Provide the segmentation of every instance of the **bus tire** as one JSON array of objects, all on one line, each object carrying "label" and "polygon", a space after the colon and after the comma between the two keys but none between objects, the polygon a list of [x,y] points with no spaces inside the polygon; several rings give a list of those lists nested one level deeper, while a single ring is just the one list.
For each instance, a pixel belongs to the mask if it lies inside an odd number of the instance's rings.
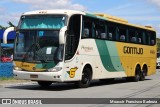
[{"label": "bus tire", "polygon": [[144,66],[142,72],[141,71],[140,81],[144,81],[145,79],[146,74],[147,76],[147,66]]},{"label": "bus tire", "polygon": [[145,76],[144,72],[141,72],[140,81],[144,81],[145,80]]},{"label": "bus tire", "polygon": [[91,69],[87,67],[85,67],[82,74],[82,79],[80,81],[79,80],[77,84],[79,88],[87,88],[90,84],[92,76]]},{"label": "bus tire", "polygon": [[38,84],[42,87],[48,87],[53,83],[50,81],[37,81]]},{"label": "bus tire", "polygon": [[140,66],[137,66],[135,72],[135,76],[133,78],[133,82],[138,82],[140,80],[141,74],[141,70]]}]

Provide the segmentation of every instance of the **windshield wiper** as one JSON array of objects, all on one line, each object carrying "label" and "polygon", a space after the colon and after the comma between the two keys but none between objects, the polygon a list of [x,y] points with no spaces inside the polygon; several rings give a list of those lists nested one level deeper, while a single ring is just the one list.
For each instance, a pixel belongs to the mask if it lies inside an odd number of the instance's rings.
[{"label": "windshield wiper", "polygon": [[[42,52],[38,43],[33,43],[35,44],[32,44],[25,54],[23,60],[22,59],[23,62],[27,60],[25,59],[29,57],[26,57],[28,55],[29,56],[30,54],[28,54],[33,52],[33,59],[34,61],[38,55],[41,59],[42,56],[42,60],[40,61],[47,62],[48,61],[46,57],[42,55]],[[39,52],[38,53],[35,51],[39,50]],[[39,53],[40,53],[40,54],[39,55]],[[31,55],[32,55],[32,54],[31,54]]]},{"label": "windshield wiper", "polygon": [[[35,43],[35,47],[37,47],[37,51],[35,49],[34,53],[35,51],[34,55],[35,58],[36,56],[35,55],[40,56],[38,57],[42,57],[42,61],[47,62],[49,61],[47,59],[43,54],[39,44],[37,43]],[[37,52],[38,50],[40,52]]]}]

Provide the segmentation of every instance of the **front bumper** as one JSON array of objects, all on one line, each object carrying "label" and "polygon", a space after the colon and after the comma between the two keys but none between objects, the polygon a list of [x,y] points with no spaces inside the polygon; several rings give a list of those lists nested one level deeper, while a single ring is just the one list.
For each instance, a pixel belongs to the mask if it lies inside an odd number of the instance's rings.
[{"label": "front bumper", "polygon": [[22,71],[13,70],[13,72],[14,78],[19,79],[27,80],[40,81],[48,81],[59,82],[63,82],[63,80],[62,71],[54,72],[36,72]]}]

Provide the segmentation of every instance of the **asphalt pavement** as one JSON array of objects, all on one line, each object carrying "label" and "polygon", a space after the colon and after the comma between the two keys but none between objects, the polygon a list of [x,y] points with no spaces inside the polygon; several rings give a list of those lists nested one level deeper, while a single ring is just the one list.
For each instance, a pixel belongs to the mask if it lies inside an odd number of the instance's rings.
[{"label": "asphalt pavement", "polygon": [[[13,83],[1,84],[0,87],[0,97],[3,98],[66,98],[61,100],[66,100],[70,98],[83,98],[87,100],[86,98],[126,98],[124,99],[133,98],[160,98],[160,70],[157,70],[157,72],[155,75],[149,76],[146,77],[145,81],[133,82],[128,82],[124,79],[116,79],[116,80],[112,82],[108,82],[104,83],[97,80],[92,82],[90,87],[86,88],[77,88],[74,84],[70,83],[53,83],[50,87],[46,88],[43,88],[39,86],[36,82],[29,82]],[[48,107],[50,106],[55,107],[59,106],[64,107],[85,107],[135,107],[159,107],[160,105],[158,104],[56,104],[52,105],[48,104],[46,105],[38,105],[38,107],[44,107],[44,106]],[[23,106],[21,105],[6,105],[9,106],[15,107],[19,106]],[[29,105],[34,107],[37,105]]]}]

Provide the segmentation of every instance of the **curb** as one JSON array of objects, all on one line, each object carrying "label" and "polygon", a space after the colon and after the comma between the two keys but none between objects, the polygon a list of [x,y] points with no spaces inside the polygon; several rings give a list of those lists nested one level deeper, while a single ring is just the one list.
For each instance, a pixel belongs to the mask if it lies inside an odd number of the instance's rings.
[{"label": "curb", "polygon": [[34,85],[35,84],[36,85],[38,83],[34,82],[30,81],[32,82],[24,82],[12,83],[13,82],[8,83],[0,84],[0,88],[9,87],[10,86],[14,86],[27,85]]}]

